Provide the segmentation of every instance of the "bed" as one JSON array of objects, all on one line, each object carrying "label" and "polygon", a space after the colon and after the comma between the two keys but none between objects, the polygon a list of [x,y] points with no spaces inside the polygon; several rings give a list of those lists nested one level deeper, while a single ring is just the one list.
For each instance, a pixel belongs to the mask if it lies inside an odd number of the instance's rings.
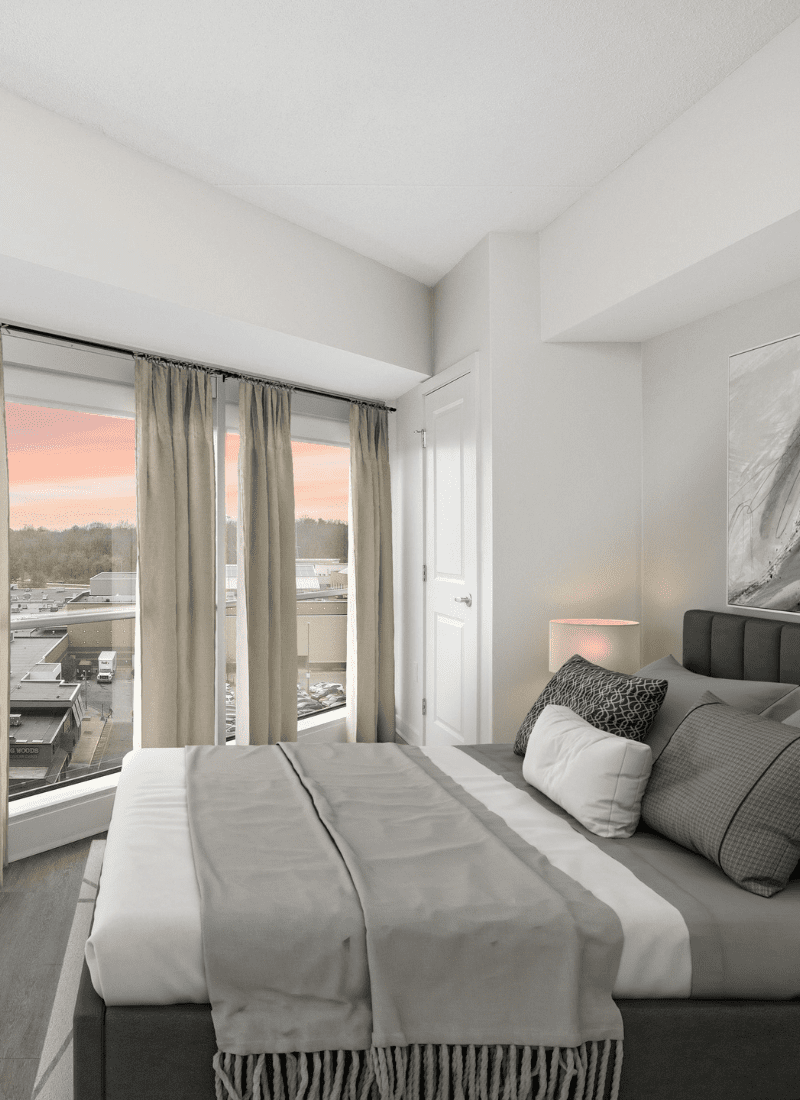
[{"label": "bed", "polygon": [[[628,978],[615,984],[614,999],[624,1026],[624,1058],[619,1086],[619,1100],[723,1100],[800,1100],[800,878],[772,899],[755,898],[712,874],[714,897],[707,905],[724,910],[740,894],[743,914],[768,911],[776,921],[775,932],[759,938],[742,915],[736,933],[722,934],[723,958],[705,987],[688,988],[679,961],[654,976],[645,967],[648,952],[679,960],[679,947],[662,937],[657,948],[641,947],[639,960],[628,957]],[[205,994],[198,921],[171,930],[166,924],[154,937],[159,947],[150,965],[136,941],[137,921],[129,922],[128,966],[119,979],[100,976],[94,958],[95,982],[106,993],[106,1000],[97,993],[88,964],[84,966],[74,1018],[75,1100],[121,1100],[170,1097],[212,1098],[217,1095],[211,1066],[217,1047],[211,1009]],[[684,620],[683,665],[693,674],[723,681],[800,684],[800,625],[708,611],[688,611]],[[474,747],[453,764],[452,757],[412,761],[414,768],[451,769],[453,782],[464,789],[498,788],[518,800],[532,797],[521,775],[522,760],[507,745]],[[641,828],[634,839],[644,856],[658,848],[661,880],[674,879],[670,890],[674,909],[686,908],[680,874],[694,875],[702,859]],[[173,870],[167,862],[162,877],[165,889],[171,884],[182,898],[181,875],[191,875],[185,863]],[[124,883],[129,871],[118,863],[103,870],[109,894],[113,875]],[[194,943],[179,965],[177,977],[170,968],[194,935]],[[746,950],[725,955],[726,942],[738,938]],[[609,851],[630,841],[591,842]],[[92,935],[101,939],[105,917],[97,921]],[[136,844],[125,858],[130,868],[137,860]],[[145,1003],[124,1003],[125,989],[134,989],[131,999]],[[565,815],[550,807],[561,829]],[[147,989],[155,990],[154,1003],[146,1003]],[[541,796],[531,812],[544,808]]]}]

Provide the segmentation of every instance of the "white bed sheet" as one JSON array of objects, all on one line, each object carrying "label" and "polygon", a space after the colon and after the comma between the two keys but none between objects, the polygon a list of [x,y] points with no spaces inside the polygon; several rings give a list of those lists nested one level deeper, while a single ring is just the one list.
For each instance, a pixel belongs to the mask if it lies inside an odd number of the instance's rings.
[{"label": "white bed sheet", "polygon": [[[203,965],[199,894],[189,834],[183,749],[145,749],[132,752],[124,760],[107,841],[101,883],[92,931],[86,946],[86,957],[94,988],[108,1005],[203,1003],[209,1001]],[[626,936],[614,994],[626,997],[687,997],[691,986],[691,962],[688,930],[680,913],[621,865],[482,764],[456,749],[425,749],[428,758],[527,840],[531,841],[557,866],[594,893],[617,913]]]},{"label": "white bed sheet", "polygon": [[124,758],[107,841],[92,931],[86,945],[86,957],[94,987],[108,1005],[135,1004],[208,1003],[202,951],[199,890],[194,869],[187,810],[184,751],[180,748],[134,750]]}]

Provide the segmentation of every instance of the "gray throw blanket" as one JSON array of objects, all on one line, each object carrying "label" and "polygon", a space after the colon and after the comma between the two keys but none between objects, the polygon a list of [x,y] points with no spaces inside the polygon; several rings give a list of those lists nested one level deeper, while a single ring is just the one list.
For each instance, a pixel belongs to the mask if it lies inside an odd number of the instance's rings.
[{"label": "gray throw blanket", "polygon": [[621,1062],[622,1021],[610,994],[621,952],[621,931],[615,915],[439,772],[418,750],[385,745],[280,746],[263,747],[193,747],[186,750],[189,821],[201,901],[204,960],[218,1047],[215,1063],[217,1095],[235,1100],[449,1100],[523,1100],[527,1097],[594,1100],[616,1092]]}]

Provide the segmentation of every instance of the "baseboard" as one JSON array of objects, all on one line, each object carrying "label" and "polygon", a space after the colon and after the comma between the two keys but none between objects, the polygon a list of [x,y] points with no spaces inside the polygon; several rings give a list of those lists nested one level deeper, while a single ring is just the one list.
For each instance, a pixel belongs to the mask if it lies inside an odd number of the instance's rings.
[{"label": "baseboard", "polygon": [[422,747],[423,743],[422,731],[412,726],[398,715],[396,715],[395,723],[396,725],[396,732],[405,744]]},{"label": "baseboard", "polygon": [[10,802],[9,807],[8,836],[8,860],[12,862],[106,831],[110,822],[119,773],[89,779],[83,783],[37,794]]}]

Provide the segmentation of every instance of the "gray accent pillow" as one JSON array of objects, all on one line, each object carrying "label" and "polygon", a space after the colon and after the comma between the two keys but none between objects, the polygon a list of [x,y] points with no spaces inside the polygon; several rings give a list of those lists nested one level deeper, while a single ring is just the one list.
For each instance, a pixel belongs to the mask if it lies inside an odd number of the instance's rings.
[{"label": "gray accent pillow", "polygon": [[575,654],[566,661],[550,680],[522,723],[514,744],[514,752],[524,757],[531,730],[545,706],[551,704],[567,707],[597,729],[639,741],[643,740],[666,694],[667,682],[662,679],[648,679],[608,670],[594,664]]},{"label": "gray accent pillow", "polygon": [[683,719],[654,766],[642,803],[642,820],[654,830],[714,862],[737,884],[756,895],[770,897],[784,888],[800,858],[800,732],[796,728],[726,705],[708,691]]},{"label": "gray accent pillow", "polygon": [[764,714],[780,722],[800,709],[800,689],[795,685],[779,683],[715,678],[692,673],[670,655],[640,669],[639,675],[645,677],[658,677],[669,682],[666,697],[648,733],[646,740],[656,760],[689,709],[696,704],[705,692],[710,691],[725,703],[753,713]]}]

